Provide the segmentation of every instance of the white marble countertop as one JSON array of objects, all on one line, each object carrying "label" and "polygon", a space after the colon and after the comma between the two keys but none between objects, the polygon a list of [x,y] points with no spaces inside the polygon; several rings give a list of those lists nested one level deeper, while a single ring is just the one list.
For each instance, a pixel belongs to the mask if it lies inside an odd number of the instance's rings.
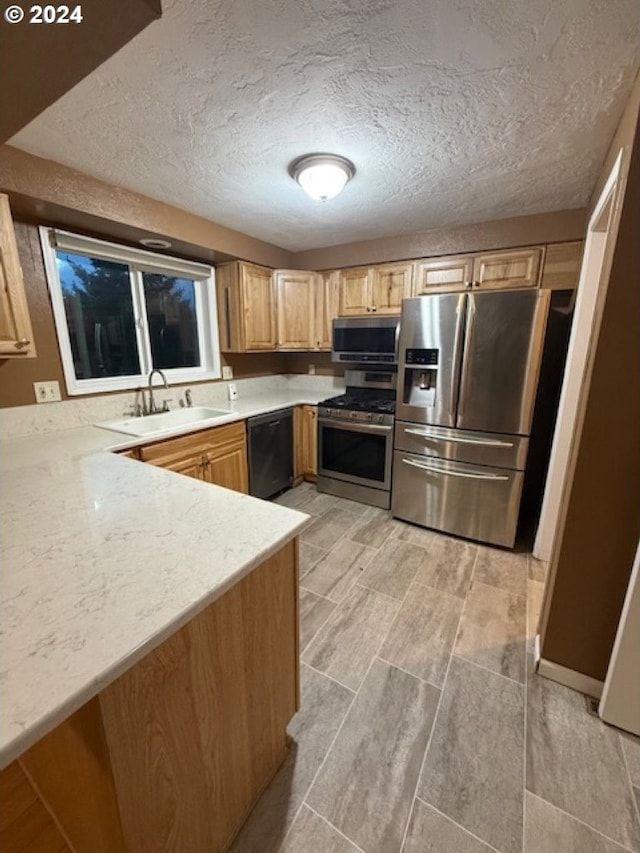
[{"label": "white marble countertop", "polygon": [[[110,450],[149,442],[91,426],[11,439],[2,443],[1,538],[3,552],[0,615],[1,670],[0,769],[13,760],[301,531],[309,519],[305,514],[112,454]],[[317,403],[327,392],[261,394],[235,402],[226,422],[300,403]]]}]

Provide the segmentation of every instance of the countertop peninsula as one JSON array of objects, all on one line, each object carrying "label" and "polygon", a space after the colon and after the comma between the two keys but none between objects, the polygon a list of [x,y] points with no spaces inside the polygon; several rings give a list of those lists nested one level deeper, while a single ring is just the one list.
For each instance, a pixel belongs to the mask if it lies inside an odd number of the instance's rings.
[{"label": "countertop peninsula", "polygon": [[[0,618],[2,651],[1,687],[3,712],[0,718],[0,768],[7,765],[238,582],[304,529],[308,515],[119,456],[115,452],[153,439],[134,439],[92,425],[11,439],[1,444],[1,484],[3,569]],[[326,393],[261,394],[232,404],[221,424],[291,405],[318,402]]]}]

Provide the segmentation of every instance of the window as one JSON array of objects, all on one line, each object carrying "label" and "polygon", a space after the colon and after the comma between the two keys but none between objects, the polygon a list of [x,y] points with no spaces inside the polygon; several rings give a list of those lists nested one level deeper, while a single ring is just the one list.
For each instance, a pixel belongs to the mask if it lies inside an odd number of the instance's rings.
[{"label": "window", "polygon": [[149,372],[156,367],[163,370],[170,384],[221,377],[213,268],[204,265],[47,228],[41,228],[41,238],[67,388],[69,395],[129,389],[145,384]]}]

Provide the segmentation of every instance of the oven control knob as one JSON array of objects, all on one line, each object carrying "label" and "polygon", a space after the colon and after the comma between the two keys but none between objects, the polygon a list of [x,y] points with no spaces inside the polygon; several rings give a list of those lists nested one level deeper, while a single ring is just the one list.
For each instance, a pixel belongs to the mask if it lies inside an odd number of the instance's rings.
[{"label": "oven control knob", "polygon": [[356,411],[351,411],[349,414],[350,418],[353,419],[357,419],[358,417],[358,412]]},{"label": "oven control knob", "polygon": [[384,420],[384,415],[382,414],[378,414],[377,413],[376,418],[377,423],[382,423]]},{"label": "oven control knob", "polygon": [[373,415],[370,413],[365,413],[363,419],[366,421],[371,422],[373,418]]}]

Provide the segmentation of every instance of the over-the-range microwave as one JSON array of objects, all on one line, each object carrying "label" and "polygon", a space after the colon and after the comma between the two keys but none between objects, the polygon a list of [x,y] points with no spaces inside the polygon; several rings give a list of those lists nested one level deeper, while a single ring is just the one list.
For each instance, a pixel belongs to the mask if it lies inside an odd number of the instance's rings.
[{"label": "over-the-range microwave", "polygon": [[358,363],[369,365],[397,365],[397,350],[400,318],[396,316],[372,317],[337,318],[333,320],[332,335],[332,361],[351,364]]}]

